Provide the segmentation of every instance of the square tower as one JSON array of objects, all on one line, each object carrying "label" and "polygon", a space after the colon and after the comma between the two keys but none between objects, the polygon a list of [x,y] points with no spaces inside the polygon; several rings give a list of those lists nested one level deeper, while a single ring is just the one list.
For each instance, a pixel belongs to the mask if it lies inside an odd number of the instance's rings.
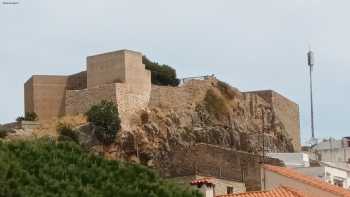
[{"label": "square tower", "polygon": [[92,88],[100,86],[105,84],[118,83],[124,83],[130,80],[137,78],[139,72],[144,72],[145,67],[142,63],[142,54],[138,52],[127,50],[120,50],[118,51],[110,52],[91,56],[87,57],[87,89]]}]

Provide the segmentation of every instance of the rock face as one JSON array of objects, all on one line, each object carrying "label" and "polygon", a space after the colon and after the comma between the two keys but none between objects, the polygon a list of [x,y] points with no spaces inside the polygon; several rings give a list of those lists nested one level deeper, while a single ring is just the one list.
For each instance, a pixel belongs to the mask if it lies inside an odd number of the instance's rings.
[{"label": "rock face", "polygon": [[[296,147],[295,139],[284,123],[279,117],[273,105],[264,94],[253,92],[244,93],[214,78],[205,80],[192,80],[178,87],[157,86],[153,86],[150,101],[148,108],[139,113],[135,113],[129,121],[132,126],[130,130],[124,130],[119,133],[117,139],[117,143],[104,149],[105,153],[108,157],[128,160],[133,160],[149,166],[162,167],[166,166],[169,159],[169,155],[180,147],[185,148],[200,143],[210,144],[245,152],[257,154],[261,154],[264,146],[266,151],[287,152],[293,152]],[[300,124],[296,122],[297,128]]]}]

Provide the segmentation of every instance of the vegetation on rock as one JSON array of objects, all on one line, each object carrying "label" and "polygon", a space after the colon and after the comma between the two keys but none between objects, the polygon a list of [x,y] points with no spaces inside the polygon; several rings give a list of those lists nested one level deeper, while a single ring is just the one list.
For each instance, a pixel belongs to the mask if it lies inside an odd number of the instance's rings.
[{"label": "vegetation on rock", "polygon": [[65,123],[61,123],[60,121],[57,126],[57,131],[59,135],[59,138],[57,138],[61,141],[67,140],[71,140],[77,143],[79,143],[79,136],[77,132],[77,131],[74,130],[72,125]]},{"label": "vegetation on rock", "polygon": [[48,138],[44,139],[30,141],[0,142],[0,181],[1,185],[0,190],[0,196],[36,197],[41,196],[92,196],[96,197],[109,196],[120,196],[124,197],[133,196],[166,197],[197,197],[201,196],[198,192],[185,189],[167,182],[161,179],[151,171],[142,166],[124,163],[110,160],[106,160],[101,157],[86,153],[77,144],[70,142],[57,142]]},{"label": "vegetation on rock", "polygon": [[22,116],[18,117],[16,120],[17,122],[24,121],[37,121],[38,119],[38,115],[34,112],[26,112],[24,117]]},{"label": "vegetation on rock", "polygon": [[174,86],[178,86],[180,81],[178,80],[176,74],[176,70],[169,66],[164,64],[162,65],[158,64],[157,62],[153,62],[150,60],[145,56],[143,56],[142,60],[145,65],[146,69],[150,70],[151,72],[151,76],[152,84],[159,85],[165,85]]},{"label": "vegetation on rock", "polygon": [[8,129],[1,125],[0,126],[0,138],[5,138],[6,137],[8,133]]},{"label": "vegetation on rock", "polygon": [[121,128],[121,121],[119,117],[119,115],[118,108],[116,104],[110,101],[103,100],[100,104],[94,105],[90,108],[88,112],[86,112],[87,120],[92,123],[95,127],[95,132],[97,139],[106,145],[113,143],[117,134]]},{"label": "vegetation on rock", "polygon": [[229,108],[224,98],[220,95],[216,93],[213,89],[209,89],[206,94],[204,101],[205,101],[205,105],[207,110],[210,114],[214,114],[216,118],[220,119],[222,117],[227,116],[229,112]]}]

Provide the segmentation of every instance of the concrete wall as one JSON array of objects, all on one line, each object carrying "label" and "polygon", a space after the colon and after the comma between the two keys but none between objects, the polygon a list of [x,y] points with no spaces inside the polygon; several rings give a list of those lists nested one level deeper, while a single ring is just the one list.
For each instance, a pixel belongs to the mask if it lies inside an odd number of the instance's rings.
[{"label": "concrete wall", "polygon": [[314,187],[308,184],[302,183],[304,182],[299,181],[286,177],[274,172],[268,171],[270,170],[265,170],[265,173],[264,172],[264,170],[262,170],[262,183],[263,181],[264,174],[265,174],[265,184],[261,184],[267,186],[263,189],[266,190],[271,190],[282,185],[285,186],[296,189],[300,191],[301,191],[307,195],[321,197],[339,197],[339,196],[333,193],[322,190],[316,187]]},{"label": "concrete wall", "polygon": [[292,168],[309,167],[310,165],[309,158],[307,154],[305,153],[267,153],[267,156],[278,159],[282,160],[286,166]]},{"label": "concrete wall", "polygon": [[25,83],[25,112],[33,112],[37,113],[40,121],[44,121],[53,118],[62,116],[65,112],[64,101],[65,96],[65,92],[67,85],[67,76],[55,76],[39,75],[35,75]]}]

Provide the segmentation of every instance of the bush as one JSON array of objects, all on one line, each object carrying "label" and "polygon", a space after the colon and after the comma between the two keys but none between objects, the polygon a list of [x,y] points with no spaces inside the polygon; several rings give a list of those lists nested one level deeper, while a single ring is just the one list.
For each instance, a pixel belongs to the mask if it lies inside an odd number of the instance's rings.
[{"label": "bush", "polygon": [[92,106],[88,112],[86,112],[87,120],[92,123],[95,127],[95,131],[97,139],[100,141],[104,144],[110,144],[114,142],[115,138],[121,127],[121,121],[119,117],[119,114],[117,106],[112,102],[104,100],[100,102],[102,103]]},{"label": "bush", "polygon": [[60,141],[71,140],[77,143],[79,143],[79,138],[78,133],[74,130],[72,125],[64,123],[58,123],[57,127],[57,131],[59,134],[59,138],[58,138]]},{"label": "bush", "polygon": [[142,60],[145,65],[146,69],[150,70],[151,72],[151,79],[153,84],[158,85],[163,85],[178,86],[180,82],[176,75],[176,70],[171,67],[167,65],[161,65],[155,62],[150,61],[146,56],[143,56]]},{"label": "bush", "polygon": [[1,157],[0,164],[0,196],[34,197],[41,196],[61,196],[74,197],[79,196],[94,197],[111,196],[130,197],[134,196],[157,197],[197,197],[202,196],[197,192],[186,189],[163,180],[157,175],[145,167],[116,161],[103,159],[102,157],[89,154],[81,149],[77,144],[70,142],[57,142],[53,140],[45,139],[38,140],[7,142],[0,142],[0,153]]},{"label": "bush", "polygon": [[0,126],[0,138],[5,138],[8,134],[8,129],[1,125]]},{"label": "bush", "polygon": [[37,121],[38,119],[38,117],[36,113],[34,112],[26,112],[24,117],[22,116],[18,117],[16,120],[17,122],[24,121]]}]

